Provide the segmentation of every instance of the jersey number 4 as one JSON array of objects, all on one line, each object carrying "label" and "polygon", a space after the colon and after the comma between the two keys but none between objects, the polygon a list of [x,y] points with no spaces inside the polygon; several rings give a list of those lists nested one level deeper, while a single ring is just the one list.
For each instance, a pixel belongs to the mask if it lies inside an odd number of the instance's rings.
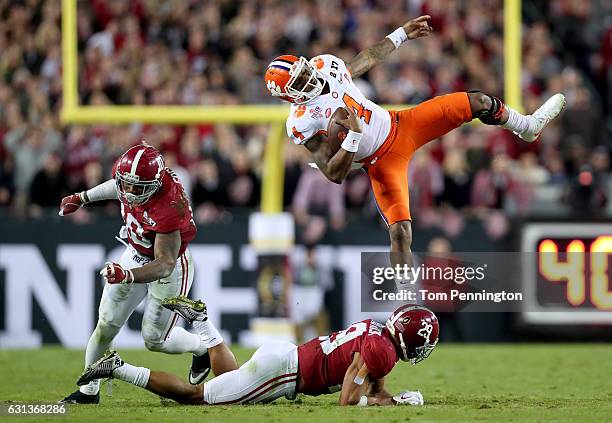
[{"label": "jersey number 4", "polygon": [[336,348],[361,336],[367,329],[367,324],[364,322],[356,322],[345,330],[334,333],[330,336],[325,336],[319,337],[321,347],[324,354],[328,355],[333,352]]},{"label": "jersey number 4", "polygon": [[349,95],[345,92],[343,96],[343,101],[347,107],[351,107],[354,111],[358,118],[363,119],[366,124],[369,124],[370,122],[372,111],[363,107],[363,105],[359,103]]}]

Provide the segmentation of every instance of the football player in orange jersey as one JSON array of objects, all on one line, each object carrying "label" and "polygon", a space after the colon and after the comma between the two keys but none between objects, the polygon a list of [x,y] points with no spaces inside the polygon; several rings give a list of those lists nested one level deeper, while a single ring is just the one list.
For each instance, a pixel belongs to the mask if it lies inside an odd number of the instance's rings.
[{"label": "football player in orange jersey", "polygon": [[[485,124],[500,126],[513,132],[524,141],[535,142],[548,123],[560,113],[565,104],[565,97],[559,93],[552,96],[531,115],[523,115],[509,107],[499,98],[479,91],[459,92],[436,97],[409,109],[387,111],[365,97],[352,81],[383,61],[388,55],[407,41],[430,35],[434,31],[429,24],[430,16],[426,15],[409,21],[372,46],[364,50],[347,62],[332,55],[320,55],[310,60],[290,55],[279,56],[270,63],[265,74],[266,85],[271,95],[292,103],[286,127],[288,136],[297,144],[303,145],[310,151],[317,166],[330,181],[341,183],[355,163],[361,164],[369,176],[379,210],[389,228],[391,251],[399,254],[401,262],[412,264],[411,246],[412,236],[408,189],[408,164],[414,152],[423,145],[476,118]],[[333,151],[327,141],[326,132],[331,115],[340,107],[345,107],[350,116],[341,123],[349,130],[339,150]]]}]

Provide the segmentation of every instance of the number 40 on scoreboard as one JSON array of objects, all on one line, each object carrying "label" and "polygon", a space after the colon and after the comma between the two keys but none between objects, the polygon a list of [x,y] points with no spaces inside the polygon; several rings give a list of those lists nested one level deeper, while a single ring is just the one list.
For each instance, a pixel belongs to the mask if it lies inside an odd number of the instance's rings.
[{"label": "number 40 on scoreboard", "polygon": [[[539,273],[548,281],[554,283],[566,281],[566,298],[569,304],[576,307],[583,305],[586,301],[587,290],[590,292],[590,303],[599,310],[612,310],[612,290],[610,289],[609,256],[612,252],[612,236],[605,235],[593,239],[579,239],[563,240],[543,239],[538,246],[538,265]],[[559,244],[567,244],[565,250],[560,254]],[[585,246],[590,244],[588,251]]]}]

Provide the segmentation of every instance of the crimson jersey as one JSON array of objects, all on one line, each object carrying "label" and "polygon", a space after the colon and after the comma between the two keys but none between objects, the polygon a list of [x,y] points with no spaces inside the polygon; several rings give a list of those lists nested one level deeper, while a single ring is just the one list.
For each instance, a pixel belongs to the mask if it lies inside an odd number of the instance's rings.
[{"label": "crimson jersey", "polygon": [[352,362],[354,353],[359,352],[367,367],[370,379],[381,379],[390,372],[399,359],[391,340],[383,335],[384,325],[369,319],[354,323],[345,330],[333,333],[329,336],[316,338],[298,347],[298,360],[300,377],[303,383],[302,393],[310,395],[327,394],[339,390],[342,384],[346,372]]},{"label": "crimson jersey", "polygon": [[161,181],[161,187],[148,201],[141,205],[133,206],[121,201],[121,211],[128,233],[128,242],[141,254],[151,258],[154,258],[154,241],[157,233],[168,233],[179,230],[181,237],[181,246],[179,252],[179,256],[183,254],[187,247],[189,242],[194,239],[197,231],[189,201],[180,182],[176,176],[169,168],[165,168]]}]

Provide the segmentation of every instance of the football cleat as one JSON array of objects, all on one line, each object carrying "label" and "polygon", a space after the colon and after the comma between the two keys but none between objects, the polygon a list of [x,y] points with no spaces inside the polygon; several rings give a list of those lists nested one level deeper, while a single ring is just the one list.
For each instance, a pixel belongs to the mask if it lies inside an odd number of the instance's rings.
[{"label": "football cleat", "polygon": [[87,367],[78,380],[77,385],[81,386],[97,379],[106,379],[112,377],[112,372],[119,367],[123,366],[124,362],[116,351],[109,351],[97,361]]},{"label": "football cleat", "polygon": [[532,142],[538,139],[543,130],[552,120],[558,116],[565,106],[566,102],[565,95],[558,93],[551,97],[530,116],[535,119],[532,119],[532,123],[527,131],[517,134],[521,139],[528,142]]},{"label": "football cleat", "polygon": [[204,355],[198,356],[193,355],[192,364],[189,373],[189,380],[190,384],[195,385],[199,384],[205,380],[211,370],[211,363],[209,355],[207,351]]},{"label": "football cleat", "polygon": [[78,390],[58,402],[61,404],[98,404],[100,400],[100,396],[98,392],[94,395],[88,395],[81,392]]},{"label": "football cleat", "polygon": [[169,310],[177,313],[184,319],[191,324],[197,321],[206,321],[208,317],[205,303],[200,300],[192,300],[184,296],[169,297],[162,301],[162,306]]}]

